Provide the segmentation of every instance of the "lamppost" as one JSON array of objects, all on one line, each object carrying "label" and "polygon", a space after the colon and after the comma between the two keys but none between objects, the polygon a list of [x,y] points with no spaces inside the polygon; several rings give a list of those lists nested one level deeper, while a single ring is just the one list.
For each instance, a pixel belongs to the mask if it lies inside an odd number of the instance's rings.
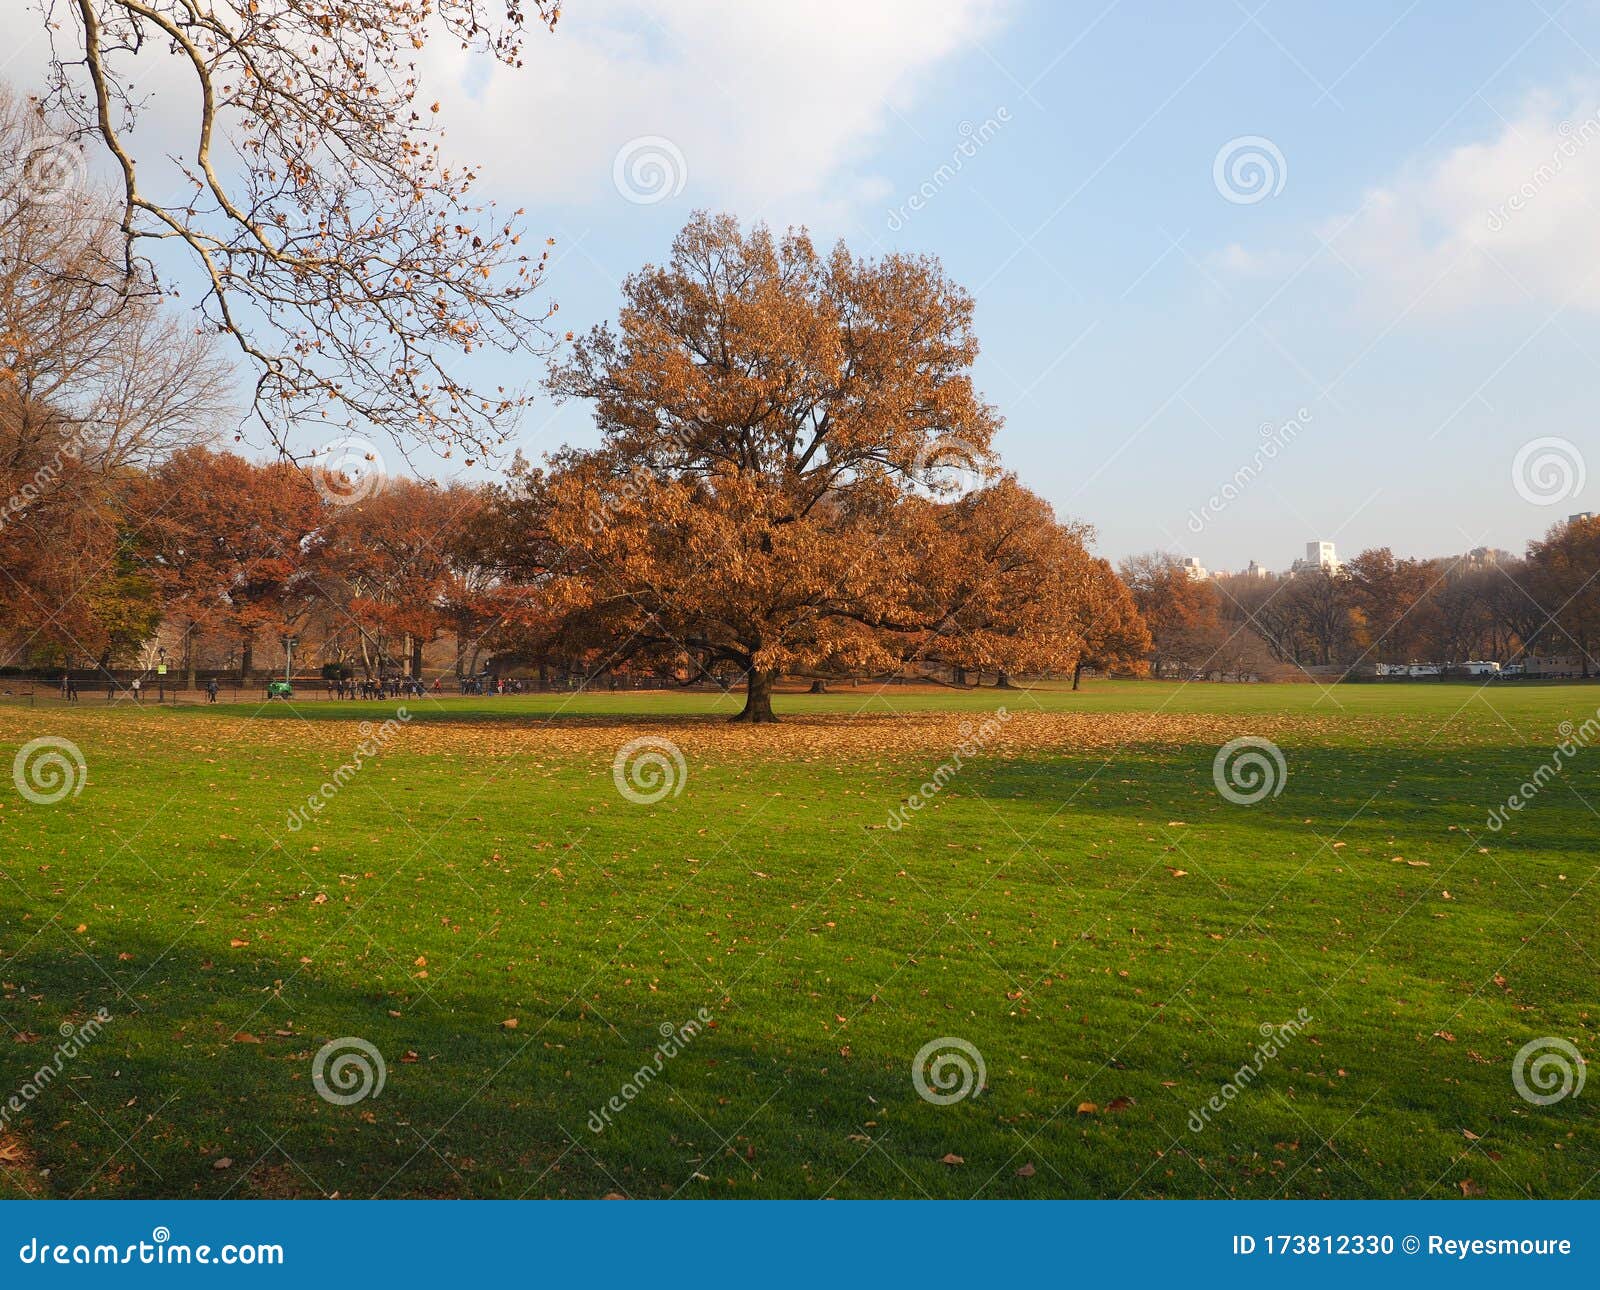
[{"label": "lamppost", "polygon": [[167,666],[165,661],[166,653],[164,647],[158,647],[158,663],[157,667],[158,683],[158,703],[164,702],[164,685]]}]

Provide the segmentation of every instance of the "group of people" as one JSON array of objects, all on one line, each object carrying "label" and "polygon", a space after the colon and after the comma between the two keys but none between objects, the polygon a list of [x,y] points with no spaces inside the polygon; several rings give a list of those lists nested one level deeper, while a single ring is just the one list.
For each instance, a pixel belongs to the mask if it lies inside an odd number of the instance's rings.
[{"label": "group of people", "polygon": [[521,678],[508,678],[483,675],[462,677],[460,684],[460,693],[464,695],[499,695],[524,693],[526,684]]},{"label": "group of people", "polygon": [[[327,679],[327,693],[329,699],[368,699],[397,698],[402,696],[423,697],[427,691],[424,682],[419,678],[392,675],[378,678],[352,678],[336,677]],[[440,692],[440,683],[436,678],[433,688],[435,693]]]},{"label": "group of people", "polygon": [[[332,699],[391,699],[406,696],[420,698],[443,693],[442,679],[435,677],[430,688],[421,678],[397,675],[373,678],[335,677],[326,680],[327,698]],[[463,695],[518,695],[532,691],[532,682],[522,679],[485,675],[461,677],[458,691]],[[61,697],[68,702],[79,702],[80,696],[78,682],[68,674],[61,680]],[[144,678],[136,675],[126,683],[125,692],[136,702],[142,702],[145,686]],[[219,683],[213,676],[205,682],[203,689],[208,703],[218,703]],[[108,698],[118,690],[117,682],[108,680]]]}]

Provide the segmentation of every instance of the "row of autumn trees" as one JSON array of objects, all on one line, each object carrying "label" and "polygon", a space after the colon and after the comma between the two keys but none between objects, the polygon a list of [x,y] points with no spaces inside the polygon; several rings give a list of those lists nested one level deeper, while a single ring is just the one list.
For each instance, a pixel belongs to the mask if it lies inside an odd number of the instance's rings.
[{"label": "row of autumn trees", "polygon": [[[192,674],[197,643],[222,638],[243,673],[256,643],[290,633],[319,643],[320,662],[349,662],[370,674],[398,660],[418,675],[424,645],[446,633],[458,641],[458,670],[474,670],[479,656],[593,672],[644,669],[692,678],[741,676],[748,686],[744,720],[770,721],[772,686],[781,675],[842,676],[882,673],[915,662],[975,675],[1140,667],[1151,642],[1128,590],[1106,562],[1091,555],[1087,527],[1059,521],[1048,505],[1000,470],[990,447],[1000,419],[972,388],[972,300],[929,258],[820,253],[803,233],[744,232],[733,218],[697,215],[674,241],[669,261],[628,278],[618,322],[575,340],[548,380],[553,394],[592,406],[600,444],[534,465],[519,459],[501,485],[438,487],[401,478],[357,501],[291,462],[257,463],[203,443],[218,384],[207,345],[193,339],[175,385],[193,404],[191,420],[156,417],[163,430],[124,455],[105,453],[109,420],[85,409],[73,371],[48,388],[33,375],[53,355],[66,367],[77,349],[39,320],[17,322],[0,403],[8,486],[26,495],[0,528],[0,562],[11,572],[0,599],[31,663],[82,664],[126,660],[163,628]],[[12,296],[49,293],[67,276],[35,272]],[[125,384],[137,385],[139,363],[114,363]],[[92,245],[99,223],[76,236]],[[166,325],[152,306],[146,326]]]},{"label": "row of autumn trees", "polygon": [[1120,570],[1152,632],[1151,667],[1157,676],[1262,676],[1301,667],[1372,668],[1379,663],[1459,663],[1472,658],[1514,663],[1530,656],[1564,659],[1583,676],[1593,675],[1600,638],[1600,519],[1576,517],[1557,524],[1519,558],[1489,561],[1460,557],[1398,560],[1388,548],[1365,550],[1338,570],[1314,569],[1263,578],[1234,575],[1206,581],[1193,581],[1175,557],[1156,552],[1125,561]]}]

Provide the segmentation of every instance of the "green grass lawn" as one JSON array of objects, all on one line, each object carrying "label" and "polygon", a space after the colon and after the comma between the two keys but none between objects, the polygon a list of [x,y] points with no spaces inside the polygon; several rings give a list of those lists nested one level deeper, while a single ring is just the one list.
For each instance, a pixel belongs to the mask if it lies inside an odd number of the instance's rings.
[{"label": "green grass lawn", "polygon": [[[1600,702],[1600,688],[1577,686],[1234,686],[1101,683],[1085,689],[780,695],[784,726],[732,733],[710,720],[737,699],[635,693],[407,702],[413,718],[297,832],[285,823],[394,704],[0,707],[0,752],[43,734],[71,739],[89,767],[81,793],[51,805],[0,795],[0,1106],[98,1008],[113,1019],[0,1129],[0,1193],[64,1196],[1205,1197],[1593,1196],[1600,1188],[1600,1082],[1549,1106],[1530,1104],[1513,1087],[1514,1055],[1546,1036],[1600,1052],[1600,749],[1579,752],[1500,833],[1484,820]],[[1219,743],[1243,732],[1273,738],[1289,768],[1282,793],[1249,806],[1223,800],[1211,774]],[[680,793],[643,806],[613,784],[612,752],[641,732],[682,741],[688,773]],[[344,1106],[319,1097],[311,1076],[317,1051],[342,1036],[372,1044],[387,1067],[382,1093]],[[946,1106],[923,1100],[912,1083],[913,1055],[946,1036],[976,1048],[987,1072],[983,1088]],[[1003,703],[1016,717],[1006,742],[973,757],[898,831],[885,822],[953,753],[951,713],[973,725]],[[1312,1019],[1194,1131],[1193,1114],[1302,1008]],[[621,1090],[674,1028],[704,1012],[712,1020],[629,1099]],[[1026,739],[1038,712],[1087,715],[1082,742]]]}]

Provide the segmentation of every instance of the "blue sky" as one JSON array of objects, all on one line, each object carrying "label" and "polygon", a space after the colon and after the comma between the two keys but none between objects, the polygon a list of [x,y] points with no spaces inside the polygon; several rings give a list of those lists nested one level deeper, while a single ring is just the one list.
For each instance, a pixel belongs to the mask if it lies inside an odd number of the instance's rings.
[{"label": "blue sky", "polygon": [[[1294,3],[1289,0],[1030,0],[820,0],[802,5],[730,0],[572,0],[555,35],[535,35],[521,71],[471,65],[445,46],[428,50],[427,91],[443,101],[448,148],[481,163],[491,192],[526,211],[529,233],[558,239],[546,287],[574,331],[615,314],[621,277],[657,257],[693,208],[725,210],[869,251],[933,252],[978,299],[979,385],[1005,419],[1002,460],[1065,514],[1094,523],[1109,556],[1164,546],[1218,568],[1285,567],[1311,537],[1429,556],[1486,544],[1516,549],[1574,509],[1600,509],[1600,477],[1579,487],[1575,468],[1594,447],[1600,193],[1600,2],[1545,0]],[[584,408],[553,409],[541,395],[518,440],[529,455],[594,437]],[[666,188],[627,200],[613,167],[641,150],[667,158]],[[1520,489],[1513,467],[1524,444],[1547,438],[1569,474]],[[1266,189],[1256,193],[1226,169],[1233,153],[1266,159]],[[1300,416],[1299,428],[1264,460],[1262,430]],[[1242,468],[1249,478],[1222,506],[1208,504]],[[536,364],[491,374],[535,383]]]},{"label": "blue sky", "polygon": [[[565,326],[581,328],[614,312],[620,276],[656,256],[695,206],[809,226],[821,240],[936,254],[977,297],[981,387],[1004,414],[1003,460],[1062,511],[1094,523],[1107,555],[1168,546],[1216,567],[1285,566],[1310,537],[1333,537],[1344,552],[1387,543],[1403,554],[1442,554],[1485,543],[1517,549],[1570,510],[1594,507],[1600,484],[1542,505],[1513,488],[1512,459],[1530,438],[1559,436],[1585,452],[1593,443],[1597,294],[1590,251],[1600,220],[1600,137],[1586,156],[1583,139],[1495,243],[1485,226],[1497,195],[1508,197],[1598,105],[1600,16],[1593,3],[1135,3],[879,6],[855,5],[922,31],[903,55],[880,30],[867,67],[814,45],[794,50],[786,23],[802,19],[851,42],[856,22],[847,6],[828,18],[813,8],[691,5],[693,22],[674,23],[655,5],[572,6],[531,64],[535,79],[572,57],[584,73],[559,92],[529,92],[548,132],[563,133],[563,106],[585,123],[551,166],[562,193],[541,201],[539,149],[529,152],[525,183],[498,176],[495,185],[528,206],[531,228],[559,238],[549,285]],[[611,180],[615,152],[640,135],[667,137],[682,157],[681,189],[650,205],[621,200]],[[1227,201],[1213,179],[1219,149],[1253,135],[1276,147],[1274,193],[1255,202]],[[538,408],[524,431],[528,449],[590,437],[584,412]],[[1304,428],[1263,465],[1260,433],[1305,409]],[[1223,508],[1205,505],[1242,465],[1263,467]],[[699,22],[749,26],[702,45]],[[612,75],[651,90],[619,106]],[[838,95],[865,100],[860,115],[839,122]],[[972,139],[954,177],[933,178]],[[927,182],[935,188],[918,211],[904,205]]]}]

